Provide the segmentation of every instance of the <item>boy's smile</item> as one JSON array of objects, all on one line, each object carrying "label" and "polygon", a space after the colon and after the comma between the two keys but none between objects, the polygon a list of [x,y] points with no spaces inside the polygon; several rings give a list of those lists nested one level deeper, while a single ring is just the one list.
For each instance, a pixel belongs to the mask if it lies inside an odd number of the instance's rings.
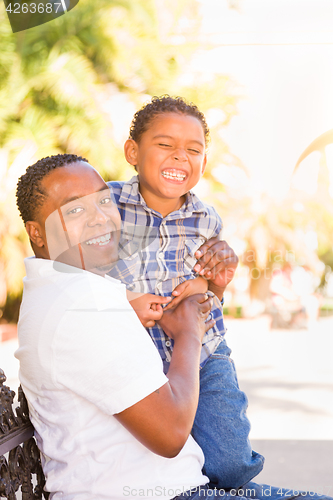
[{"label": "boy's smile", "polygon": [[169,112],[157,116],[150,122],[148,128],[142,135],[138,143],[130,139],[125,143],[125,153],[127,161],[136,167],[139,177],[140,191],[148,206],[165,216],[181,207],[185,200],[184,195],[197,184],[203,173],[206,165],[205,142],[205,137],[201,122],[195,117],[181,113]]}]

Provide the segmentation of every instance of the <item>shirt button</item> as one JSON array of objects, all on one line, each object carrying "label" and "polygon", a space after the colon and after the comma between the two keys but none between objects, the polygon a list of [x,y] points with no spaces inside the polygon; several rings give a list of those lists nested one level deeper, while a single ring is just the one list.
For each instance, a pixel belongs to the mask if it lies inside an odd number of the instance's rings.
[{"label": "shirt button", "polygon": [[169,347],[171,346],[171,341],[169,340],[168,339],[165,343],[166,346]]}]

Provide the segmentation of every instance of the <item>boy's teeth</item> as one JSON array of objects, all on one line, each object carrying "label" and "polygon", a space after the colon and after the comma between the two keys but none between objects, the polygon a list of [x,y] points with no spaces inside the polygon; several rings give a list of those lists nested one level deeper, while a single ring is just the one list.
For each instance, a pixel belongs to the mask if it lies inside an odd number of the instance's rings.
[{"label": "boy's teeth", "polygon": [[86,244],[90,245],[92,244],[96,244],[101,245],[99,246],[105,245],[110,241],[111,237],[111,233],[106,234],[98,238],[94,238],[88,241],[86,241]]},{"label": "boy's teeth", "polygon": [[162,176],[168,179],[183,181],[185,179],[186,175],[187,174],[185,174],[178,172],[169,171],[165,172],[166,171],[162,172]]}]

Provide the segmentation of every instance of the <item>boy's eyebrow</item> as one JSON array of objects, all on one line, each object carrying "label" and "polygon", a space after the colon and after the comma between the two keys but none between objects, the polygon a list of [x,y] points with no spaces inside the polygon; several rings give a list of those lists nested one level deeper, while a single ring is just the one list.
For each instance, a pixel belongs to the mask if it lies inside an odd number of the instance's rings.
[{"label": "boy's eyebrow", "polygon": [[[169,136],[164,134],[160,134],[153,137],[153,139],[163,138],[174,139],[172,136]],[[203,147],[205,146],[203,142],[199,140],[195,139],[191,139],[191,140],[187,142],[196,143]]]}]

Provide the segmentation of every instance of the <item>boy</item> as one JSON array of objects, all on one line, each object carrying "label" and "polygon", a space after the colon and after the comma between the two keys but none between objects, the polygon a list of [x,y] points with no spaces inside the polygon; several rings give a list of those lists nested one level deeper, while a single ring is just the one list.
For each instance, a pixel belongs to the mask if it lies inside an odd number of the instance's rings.
[{"label": "boy", "polygon": [[[225,287],[230,279],[221,273],[213,275],[208,270],[210,266],[208,254],[225,247],[214,239],[202,246],[206,241],[219,236],[223,224],[214,208],[204,204],[190,191],[201,178],[206,166],[206,146],[209,132],[204,116],[195,105],[188,104],[181,98],[164,97],[155,98],[135,114],[130,131],[130,137],[125,144],[125,155],[128,162],[135,167],[138,175],[127,182],[110,182],[123,223],[123,239],[120,243],[120,261],[110,274],[124,282],[129,291],[167,296],[172,293],[176,298],[173,303],[192,293],[203,291],[207,285],[200,279],[205,275],[210,280],[209,287],[215,294],[212,315],[216,325],[205,334],[201,353],[200,392],[199,403],[192,434],[205,453],[205,473],[210,479],[212,486],[219,488],[231,488],[240,487],[259,473],[263,466],[263,457],[251,450],[248,438],[250,425],[246,416],[247,398],[239,389],[235,369],[225,340],[222,307],[220,301]],[[154,321],[149,321],[149,308],[155,309],[151,302],[145,304],[143,295],[142,301],[146,310],[148,331],[157,346],[167,373],[171,358],[173,342]],[[216,253],[212,260],[218,259]]]}]

